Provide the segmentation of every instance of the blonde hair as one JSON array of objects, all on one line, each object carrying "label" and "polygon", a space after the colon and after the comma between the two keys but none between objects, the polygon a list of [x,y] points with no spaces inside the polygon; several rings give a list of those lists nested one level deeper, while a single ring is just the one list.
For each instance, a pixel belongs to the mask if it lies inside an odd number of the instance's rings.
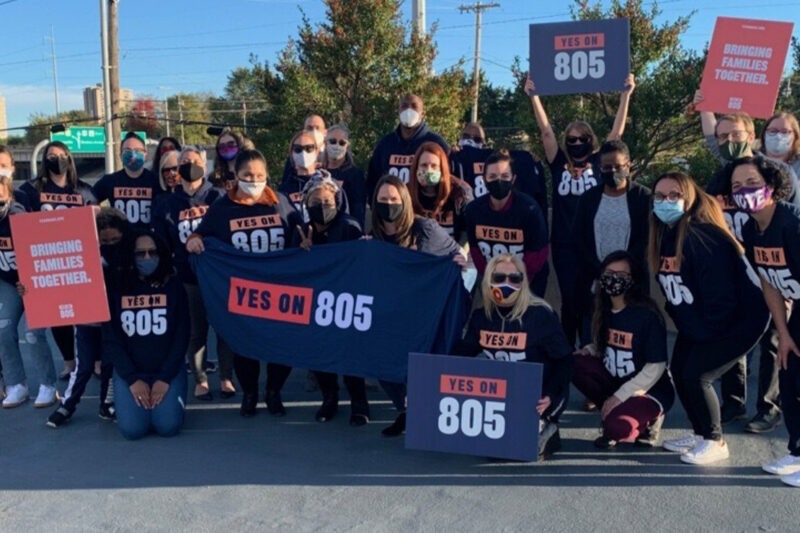
[{"label": "blonde hair", "polygon": [[748,134],[755,134],[755,127],[753,119],[746,112],[736,112],[732,113],[726,114],[718,118],[715,128],[715,135],[717,132],[719,124],[723,121],[729,121],[735,123],[741,123]]},{"label": "blonde hair", "polygon": [[484,274],[481,286],[483,308],[487,318],[491,319],[493,312],[497,306],[492,297],[491,279],[498,265],[502,263],[511,263],[523,277],[521,289],[517,298],[511,309],[511,313],[506,317],[510,320],[517,320],[521,322],[522,318],[529,307],[539,305],[544,306],[550,309],[549,304],[543,299],[536,296],[530,291],[528,278],[525,266],[520,258],[511,254],[500,254],[491,259],[488,264]]}]

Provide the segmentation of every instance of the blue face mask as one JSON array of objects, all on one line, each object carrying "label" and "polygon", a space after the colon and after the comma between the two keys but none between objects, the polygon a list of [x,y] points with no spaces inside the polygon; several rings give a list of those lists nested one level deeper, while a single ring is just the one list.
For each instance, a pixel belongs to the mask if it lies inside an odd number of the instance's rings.
[{"label": "blue face mask", "polygon": [[152,258],[136,259],[136,266],[138,271],[143,277],[147,277],[153,274],[159,265],[159,261],[158,257]]},{"label": "blue face mask", "polygon": [[684,199],[674,201],[666,200],[659,202],[654,202],[654,213],[660,220],[666,224],[671,224],[679,220],[684,214]]},{"label": "blue face mask", "polygon": [[125,168],[133,172],[137,171],[143,167],[144,163],[144,154],[137,152],[129,151],[122,154],[122,161]]}]

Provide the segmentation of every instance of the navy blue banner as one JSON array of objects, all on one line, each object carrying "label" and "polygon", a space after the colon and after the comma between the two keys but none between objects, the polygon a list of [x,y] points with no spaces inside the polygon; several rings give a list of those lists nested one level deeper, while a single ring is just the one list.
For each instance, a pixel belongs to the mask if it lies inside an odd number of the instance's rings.
[{"label": "navy blue banner", "polygon": [[538,457],[538,434],[539,418],[536,408],[541,392],[543,365],[535,363],[505,362],[485,359],[412,353],[409,358],[407,430],[405,443],[407,448],[530,461],[536,461]]},{"label": "navy blue banner", "polygon": [[235,352],[247,357],[309,369],[402,382],[406,379],[408,354],[412,352],[449,351],[453,342],[460,337],[468,309],[468,296],[463,286],[460,268],[448,257],[438,257],[380,242],[364,240],[317,246],[308,251],[295,249],[259,254],[243,252],[213,239],[205,239],[205,252],[189,257],[192,267],[197,275],[210,324]]}]

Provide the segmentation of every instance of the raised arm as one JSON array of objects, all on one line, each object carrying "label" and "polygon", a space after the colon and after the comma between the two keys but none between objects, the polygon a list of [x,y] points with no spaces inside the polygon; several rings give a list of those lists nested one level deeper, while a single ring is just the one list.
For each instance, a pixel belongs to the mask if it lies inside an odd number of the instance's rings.
[{"label": "raised arm", "polygon": [[635,87],[635,80],[633,74],[629,74],[625,81],[624,87],[625,87],[620,96],[620,102],[612,129],[607,137],[606,141],[620,140],[624,132],[628,115],[630,98]]},{"label": "raised arm", "polygon": [[[704,136],[714,136],[717,121],[714,113],[707,111],[700,111],[699,114],[700,115],[702,131]],[[705,98],[702,90],[698,89],[695,93],[693,103],[695,106],[703,102]]]},{"label": "raised arm", "polygon": [[551,125],[538,95],[535,94],[535,86],[529,74],[525,84],[525,91],[531,99],[533,110],[540,132],[545,153],[548,163],[551,163],[555,158],[558,152],[559,146]]}]

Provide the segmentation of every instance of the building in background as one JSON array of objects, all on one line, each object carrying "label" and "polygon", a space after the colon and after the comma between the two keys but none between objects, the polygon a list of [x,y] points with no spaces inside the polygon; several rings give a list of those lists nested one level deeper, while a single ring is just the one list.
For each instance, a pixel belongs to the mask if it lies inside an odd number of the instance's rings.
[{"label": "building in background", "polygon": [[[94,86],[85,88],[83,92],[84,106],[84,110],[91,116],[99,117],[100,123],[104,118],[103,93],[102,83]],[[133,90],[122,88],[120,91],[120,111],[125,111],[129,110],[133,103]]]},{"label": "building in background", "polygon": [[0,142],[6,142],[8,138],[8,132],[6,131],[7,125],[5,98],[2,96],[0,96]]}]

